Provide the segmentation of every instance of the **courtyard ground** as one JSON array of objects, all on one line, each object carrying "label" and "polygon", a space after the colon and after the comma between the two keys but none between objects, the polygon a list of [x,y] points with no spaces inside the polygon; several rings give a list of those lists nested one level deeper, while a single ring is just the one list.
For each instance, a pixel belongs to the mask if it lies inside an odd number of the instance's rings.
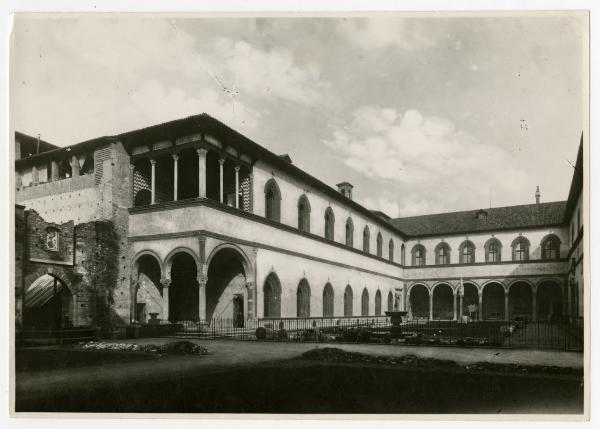
[{"label": "courtyard ground", "polygon": [[[583,396],[582,377],[570,375],[534,374],[467,373],[450,369],[391,368],[368,364],[319,362],[298,359],[305,351],[328,346],[311,343],[280,343],[195,340],[210,351],[204,356],[152,356],[129,353],[80,351],[51,347],[17,349],[16,398],[16,411],[181,412],[360,413],[509,413],[533,412],[581,414]],[[449,360],[462,364],[481,362],[509,364],[556,366],[582,369],[583,363],[582,354],[570,352],[384,345],[338,344],[339,349],[379,356],[413,356]],[[160,344],[173,339],[136,339],[127,342]]]}]

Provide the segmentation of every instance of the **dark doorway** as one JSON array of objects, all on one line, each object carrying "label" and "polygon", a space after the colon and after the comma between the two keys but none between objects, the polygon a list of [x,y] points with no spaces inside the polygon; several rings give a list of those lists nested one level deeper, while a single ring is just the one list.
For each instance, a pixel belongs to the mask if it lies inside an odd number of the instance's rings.
[{"label": "dark doorway", "polygon": [[72,300],[72,296],[69,290],[61,280],[48,274],[38,278],[30,285],[25,294],[24,311],[24,323],[26,327],[41,329],[56,329],[67,328],[73,326],[74,321],[71,314]]},{"label": "dark doorway", "polygon": [[413,318],[429,318],[429,292],[427,288],[423,285],[418,284],[412,287],[410,291],[409,299],[410,309]]},{"label": "dark doorway", "polygon": [[244,297],[240,294],[236,294],[233,299],[233,323],[234,327],[239,328],[244,327]]},{"label": "dark doorway", "polygon": [[241,295],[243,303],[243,298],[246,291],[246,274],[244,269],[243,258],[241,254],[236,250],[232,248],[223,248],[216,253],[212,258],[209,264],[208,271],[208,279],[206,287],[206,320],[217,319],[227,319],[231,320],[237,317],[235,312],[234,303],[234,298]]},{"label": "dark doorway", "polygon": [[454,302],[453,304],[454,297],[452,289],[449,285],[445,284],[439,284],[434,288],[433,293],[433,319],[443,319],[448,320],[453,319],[454,315]]},{"label": "dark doorway", "polygon": [[171,285],[169,288],[169,320],[174,321],[199,321],[199,286],[197,280],[197,269],[195,261],[191,255],[182,252],[177,254],[173,257],[173,261],[171,269]]}]

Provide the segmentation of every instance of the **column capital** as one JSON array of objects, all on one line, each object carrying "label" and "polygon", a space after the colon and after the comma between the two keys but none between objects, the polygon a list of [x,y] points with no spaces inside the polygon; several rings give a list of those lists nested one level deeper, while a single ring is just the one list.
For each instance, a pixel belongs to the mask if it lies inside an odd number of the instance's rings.
[{"label": "column capital", "polygon": [[152,158],[149,159],[149,160],[152,166],[153,164],[153,166],[156,165],[156,159]]},{"label": "column capital", "polygon": [[219,159],[218,161],[221,166],[225,163],[225,159],[223,158],[219,158]]},{"label": "column capital", "polygon": [[129,167],[129,168],[132,172],[135,168],[135,165],[134,164],[130,164]]},{"label": "column capital", "polygon": [[197,148],[196,151],[199,156],[206,156],[208,150],[204,148]]},{"label": "column capital", "polygon": [[200,287],[205,287],[208,280],[207,276],[202,275],[198,275],[200,276],[197,276],[197,280],[199,284]]},{"label": "column capital", "polygon": [[163,287],[164,288],[168,288],[171,284],[171,279],[169,278],[162,278],[161,277],[160,282]]},{"label": "column capital", "polygon": [[239,172],[240,168],[241,167],[236,165],[234,168],[234,169],[236,173]]},{"label": "column capital", "polygon": [[179,159],[179,155],[178,153],[174,153],[172,154],[171,154],[173,159],[176,161]]}]

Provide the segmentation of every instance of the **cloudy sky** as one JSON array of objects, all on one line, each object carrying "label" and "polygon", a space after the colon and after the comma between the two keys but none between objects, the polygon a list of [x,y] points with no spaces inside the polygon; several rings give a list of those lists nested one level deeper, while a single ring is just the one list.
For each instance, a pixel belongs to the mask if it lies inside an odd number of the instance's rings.
[{"label": "cloudy sky", "polygon": [[566,200],[580,136],[583,128],[583,96],[588,88],[582,77],[584,23],[582,15],[510,17],[437,17],[433,16],[358,18],[231,18],[213,19],[94,15],[76,19],[21,16],[15,20],[11,56],[11,127],[62,146],[103,135],[110,135],[206,111],[276,153],[289,153],[295,164],[332,186],[345,179],[355,185],[355,199],[369,208],[382,210],[392,217],[489,207],[490,194],[493,206],[533,203],[536,184],[541,188],[543,201]]}]

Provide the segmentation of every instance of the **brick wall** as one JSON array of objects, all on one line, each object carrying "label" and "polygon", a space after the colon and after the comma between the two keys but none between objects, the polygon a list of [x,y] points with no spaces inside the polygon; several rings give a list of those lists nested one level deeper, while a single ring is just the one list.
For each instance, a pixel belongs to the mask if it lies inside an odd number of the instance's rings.
[{"label": "brick wall", "polygon": [[[35,211],[27,211],[26,216],[26,221],[27,227],[26,231],[27,255],[28,259],[40,262],[44,261],[57,264],[68,265],[72,265],[74,257],[73,252],[74,222],[72,221],[62,224],[51,223],[47,222]],[[58,251],[49,250],[46,242],[47,234],[51,228],[59,232],[58,243]]]}]

